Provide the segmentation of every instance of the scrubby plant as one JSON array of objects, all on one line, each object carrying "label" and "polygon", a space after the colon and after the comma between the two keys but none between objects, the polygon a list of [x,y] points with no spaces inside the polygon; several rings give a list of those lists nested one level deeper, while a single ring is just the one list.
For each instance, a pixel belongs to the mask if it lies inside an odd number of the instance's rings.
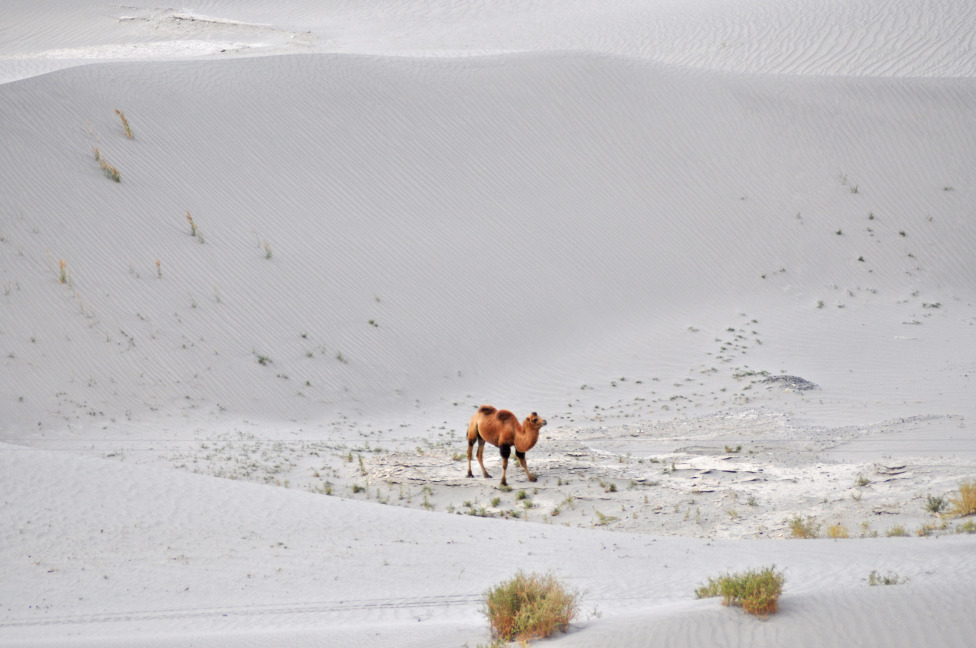
[{"label": "scrubby plant", "polygon": [[117,183],[120,182],[120,174],[117,168],[107,163],[107,162],[101,155],[99,149],[95,146],[94,151],[95,159],[99,164],[105,175]]},{"label": "scrubby plant", "polygon": [[968,482],[962,482],[959,487],[959,497],[949,500],[952,506],[951,513],[956,516],[960,517],[972,515],[976,515],[976,479]]},{"label": "scrubby plant", "polygon": [[946,509],[948,505],[948,502],[946,498],[942,496],[934,496],[930,494],[926,496],[926,500],[925,509],[930,512],[937,515]]},{"label": "scrubby plant", "polygon": [[189,211],[187,209],[186,214],[186,218],[190,227],[191,236],[198,237],[199,231]]},{"label": "scrubby plant", "polygon": [[891,572],[885,575],[882,575],[873,569],[869,575],[868,582],[869,586],[888,585],[895,585],[907,582],[907,579],[901,578],[898,574]]},{"label": "scrubby plant", "polygon": [[889,529],[886,534],[889,537],[904,537],[909,535],[907,531],[903,525],[896,525]]},{"label": "scrubby plant", "polygon": [[956,533],[961,533],[976,534],[976,520],[970,520],[962,524],[961,524],[955,528]]},{"label": "scrubby plant", "polygon": [[816,538],[819,532],[820,524],[811,515],[804,519],[797,515],[787,521],[791,531],[791,537],[802,539]]},{"label": "scrubby plant", "polygon": [[67,283],[68,279],[67,264],[62,258],[59,262],[59,283]]},{"label": "scrubby plant", "polygon": [[781,594],[785,579],[782,573],[775,570],[775,566],[734,574],[727,574],[716,578],[712,578],[704,585],[695,590],[696,598],[722,597],[724,605],[740,606],[747,612],[763,618],[775,613],[778,609],[778,599]]},{"label": "scrubby plant", "polygon": [[134,138],[132,131],[125,115],[122,111],[116,108],[114,112],[120,117],[123,127],[125,135],[129,140]]},{"label": "scrubby plant", "polygon": [[482,611],[488,619],[493,639],[504,642],[515,641],[525,644],[528,640],[548,637],[559,631],[565,631],[579,611],[579,594],[566,588],[552,575],[526,574],[520,571],[513,579],[504,582],[485,592]]},{"label": "scrubby plant", "polygon": [[619,519],[617,516],[613,516],[604,514],[598,510],[594,509],[594,511],[599,521],[597,522],[596,526],[607,526],[612,523],[617,521]]},{"label": "scrubby plant", "polygon": [[850,537],[847,529],[842,523],[836,523],[838,524],[830,525],[827,529],[827,537],[835,539],[845,539]]}]

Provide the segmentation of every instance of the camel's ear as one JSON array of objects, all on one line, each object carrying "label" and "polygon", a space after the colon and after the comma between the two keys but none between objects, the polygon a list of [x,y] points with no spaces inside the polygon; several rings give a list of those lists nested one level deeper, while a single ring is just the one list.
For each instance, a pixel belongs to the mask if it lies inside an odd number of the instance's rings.
[{"label": "camel's ear", "polygon": [[538,417],[538,415],[537,413],[533,411],[531,414],[532,417]]}]

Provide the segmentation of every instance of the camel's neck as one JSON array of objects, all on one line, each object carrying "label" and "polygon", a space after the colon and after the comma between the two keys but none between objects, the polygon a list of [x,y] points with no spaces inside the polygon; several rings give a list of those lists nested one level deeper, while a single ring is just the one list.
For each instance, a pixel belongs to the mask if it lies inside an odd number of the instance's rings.
[{"label": "camel's neck", "polygon": [[520,452],[526,452],[532,448],[537,443],[539,436],[539,428],[533,425],[526,419],[519,427],[516,431],[516,450]]}]

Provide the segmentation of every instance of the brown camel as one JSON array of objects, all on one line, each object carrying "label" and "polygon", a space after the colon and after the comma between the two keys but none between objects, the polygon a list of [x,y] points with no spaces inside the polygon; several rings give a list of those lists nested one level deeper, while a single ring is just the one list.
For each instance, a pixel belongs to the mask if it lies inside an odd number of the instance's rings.
[{"label": "brown camel", "polygon": [[524,470],[530,482],[535,482],[537,478],[530,473],[526,463],[525,453],[537,444],[540,429],[547,423],[534,412],[520,425],[515,415],[507,410],[499,410],[489,405],[482,405],[470,420],[467,433],[468,447],[467,453],[468,463],[468,478],[473,477],[471,469],[472,452],[474,444],[478,443],[477,458],[485,478],[491,477],[484,467],[483,458],[484,445],[487,442],[500,448],[503,470],[500,485],[507,486],[506,473],[511,447],[515,446],[517,460]]}]

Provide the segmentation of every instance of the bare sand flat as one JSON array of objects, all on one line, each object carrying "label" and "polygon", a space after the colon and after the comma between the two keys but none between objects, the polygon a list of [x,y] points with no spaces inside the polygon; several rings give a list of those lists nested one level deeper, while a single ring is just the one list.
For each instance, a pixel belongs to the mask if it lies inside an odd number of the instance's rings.
[{"label": "bare sand flat", "polygon": [[[480,596],[518,570],[551,572],[583,594],[581,616],[553,645],[968,646],[976,630],[971,612],[976,550],[971,521],[941,509],[975,473],[976,296],[974,12],[965,2],[582,2],[253,2],[181,7],[11,2],[0,38],[0,463],[0,645],[230,645],[475,646],[490,643]],[[549,421],[527,459],[537,483],[512,464],[502,490],[498,450],[484,453],[491,479],[467,479],[466,420],[484,402]],[[693,595],[696,587],[719,573],[775,564],[787,577],[779,613],[765,622]],[[871,572],[895,575],[896,586],[870,587]],[[797,519],[819,539],[790,540]]]}]

